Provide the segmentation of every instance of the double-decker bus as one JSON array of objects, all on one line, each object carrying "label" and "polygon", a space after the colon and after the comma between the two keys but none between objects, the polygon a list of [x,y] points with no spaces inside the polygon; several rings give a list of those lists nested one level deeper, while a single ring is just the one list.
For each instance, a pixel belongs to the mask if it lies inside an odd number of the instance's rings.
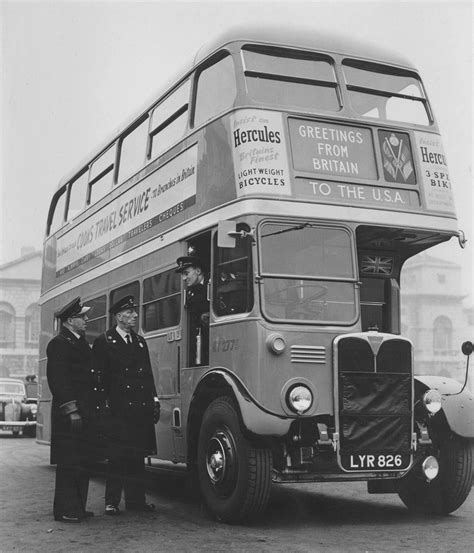
[{"label": "double-decker bus", "polygon": [[[213,514],[227,522],[244,522],[264,512],[272,483],[347,481],[368,481],[368,493],[398,493],[410,510],[434,513],[451,513],[465,501],[472,483],[473,402],[470,394],[451,378],[415,375],[412,342],[400,332],[400,274],[406,259],[460,235],[456,221],[452,189],[439,130],[420,76],[411,63],[394,53],[318,32],[233,29],[201,49],[189,67],[61,182],[50,204],[45,238],[41,306],[39,441],[48,442],[50,434],[50,394],[46,380],[45,346],[55,333],[54,311],[77,295],[92,308],[87,334],[90,343],[111,324],[107,309],[123,295],[133,294],[139,304],[139,329],[149,345],[162,416],[156,427],[159,460],[190,471],[197,479],[204,501]],[[196,335],[190,327],[185,289],[175,261],[190,251],[197,253],[208,272],[209,330],[194,357]]]}]

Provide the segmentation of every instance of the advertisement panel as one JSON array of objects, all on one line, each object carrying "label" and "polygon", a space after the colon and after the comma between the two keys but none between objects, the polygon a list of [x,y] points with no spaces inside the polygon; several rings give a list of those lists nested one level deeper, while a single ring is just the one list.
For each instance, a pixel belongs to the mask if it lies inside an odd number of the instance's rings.
[{"label": "advertisement panel", "polygon": [[336,182],[328,182],[309,179],[297,178],[294,187],[295,197],[299,199],[339,205],[342,204],[364,207],[372,207],[384,209],[416,210],[420,208],[420,202],[418,193],[414,191],[374,186]]},{"label": "advertisement panel", "polygon": [[453,194],[445,155],[440,135],[422,132],[414,132],[415,136],[417,155],[421,168],[421,185],[424,192],[424,196],[426,207],[431,210],[446,212],[451,214],[455,213]]},{"label": "advertisement panel", "polygon": [[196,203],[197,144],[182,153],[109,203],[80,224],[57,239],[56,276],[61,276],[94,259],[98,261],[103,257],[110,256],[113,250],[117,253],[124,252],[139,235],[152,231],[161,231],[160,226],[169,227],[167,223]]},{"label": "advertisement panel", "polygon": [[291,195],[291,185],[288,167],[288,160],[282,114],[273,112],[248,109],[250,110],[239,110],[230,116],[230,139],[232,147],[237,197],[255,194],[259,195],[286,196]]},{"label": "advertisement panel", "polygon": [[372,135],[369,129],[318,121],[289,118],[288,123],[294,170],[329,176],[376,180],[377,172]]}]

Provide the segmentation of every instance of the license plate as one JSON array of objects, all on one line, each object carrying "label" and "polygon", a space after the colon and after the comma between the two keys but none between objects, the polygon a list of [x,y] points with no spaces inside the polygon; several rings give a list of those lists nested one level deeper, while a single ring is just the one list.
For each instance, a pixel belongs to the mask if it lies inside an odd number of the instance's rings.
[{"label": "license plate", "polygon": [[341,458],[341,464],[345,470],[354,471],[361,471],[382,470],[386,471],[395,470],[401,470],[408,467],[410,462],[410,455],[394,454],[352,454],[350,455],[343,455]]}]

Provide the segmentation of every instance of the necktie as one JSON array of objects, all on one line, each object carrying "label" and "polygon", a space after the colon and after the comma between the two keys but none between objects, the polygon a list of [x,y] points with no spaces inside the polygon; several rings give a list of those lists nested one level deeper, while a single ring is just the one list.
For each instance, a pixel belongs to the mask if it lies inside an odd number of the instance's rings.
[{"label": "necktie", "polygon": [[126,341],[127,345],[131,346],[130,345],[132,344],[131,340],[131,336],[128,334],[126,334]]}]

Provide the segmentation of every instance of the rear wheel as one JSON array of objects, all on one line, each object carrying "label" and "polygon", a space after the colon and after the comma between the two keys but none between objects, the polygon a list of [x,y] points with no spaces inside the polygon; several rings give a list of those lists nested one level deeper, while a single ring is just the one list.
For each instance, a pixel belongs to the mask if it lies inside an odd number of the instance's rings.
[{"label": "rear wheel", "polygon": [[255,447],[242,435],[236,406],[230,397],[221,397],[211,403],[204,414],[199,438],[197,466],[200,489],[208,509],[218,518],[229,523],[238,523],[248,521],[255,518],[265,510],[269,498],[271,482],[271,451],[266,448]]},{"label": "rear wheel", "polygon": [[414,512],[430,514],[448,514],[459,508],[467,498],[471,489],[473,476],[472,471],[472,443],[468,440],[452,434],[439,446],[437,457],[439,461],[440,468],[438,476],[432,482],[427,482],[419,470],[415,469],[407,476],[400,481],[399,488],[399,496],[408,508]]}]

